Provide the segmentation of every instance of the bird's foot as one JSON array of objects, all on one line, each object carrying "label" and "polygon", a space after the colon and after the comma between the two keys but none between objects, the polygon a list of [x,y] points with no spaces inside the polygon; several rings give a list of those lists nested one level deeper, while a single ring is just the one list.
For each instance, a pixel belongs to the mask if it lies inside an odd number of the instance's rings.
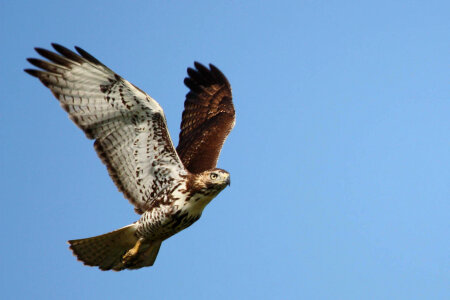
[{"label": "bird's foot", "polygon": [[130,262],[134,259],[135,259],[139,251],[142,241],[142,239],[139,239],[136,243],[133,248],[129,249],[123,256],[122,258],[122,262],[125,264]]}]

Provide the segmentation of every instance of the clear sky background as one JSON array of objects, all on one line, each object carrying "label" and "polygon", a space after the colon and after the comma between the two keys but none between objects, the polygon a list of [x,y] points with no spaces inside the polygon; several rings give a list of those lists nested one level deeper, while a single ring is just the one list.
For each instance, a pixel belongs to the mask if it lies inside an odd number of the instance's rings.
[{"label": "clear sky background", "polygon": [[[450,59],[449,1],[334,1],[0,1],[0,93],[0,131],[1,239],[0,298],[7,299],[450,299]],[[84,266],[73,257],[65,241],[105,233],[139,219],[128,202],[120,195],[94,151],[91,143],[68,118],[46,87],[22,71],[30,66],[24,59],[37,56],[32,47],[48,47],[53,41],[71,48],[78,44],[121,75],[150,94],[164,108],[173,140],[177,143],[184,98],[187,90],[182,81],[194,60],[217,65],[231,81],[237,115],[236,125],[223,148],[218,166],[231,172],[232,184],[206,208],[201,219],[190,228],[164,242],[154,267],[136,271],[106,272]]]}]

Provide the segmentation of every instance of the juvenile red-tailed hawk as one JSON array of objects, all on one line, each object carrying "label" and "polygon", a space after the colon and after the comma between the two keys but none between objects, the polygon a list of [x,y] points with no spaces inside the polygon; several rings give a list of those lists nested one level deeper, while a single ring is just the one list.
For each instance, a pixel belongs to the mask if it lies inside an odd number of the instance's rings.
[{"label": "juvenile red-tailed hawk", "polygon": [[44,85],[50,89],[74,123],[83,130],[88,138],[95,140],[94,147],[117,187],[134,206],[137,213],[142,217],[134,223],[109,233],[94,237],[69,241],[70,248],[80,261],[89,266],[97,266],[102,270],[136,269],[153,265],[162,242],[166,239],[191,225],[199,219],[205,206],[231,182],[228,171],[216,168],[217,160],[226,137],[234,126],[235,116],[230,84],[220,70],[210,64],[208,68],[199,63],[194,63],[195,69],[189,68],[184,83],[190,89],[185,101],[178,147],[174,148],[167,127],[163,110],[157,102],[144,92],[115,73],[87,52],[75,46],[77,53],[57,44],[51,44],[57,53],[40,48],[34,49],[48,61],[30,58],[28,62],[43,70],[25,69],[27,73],[38,78]]}]

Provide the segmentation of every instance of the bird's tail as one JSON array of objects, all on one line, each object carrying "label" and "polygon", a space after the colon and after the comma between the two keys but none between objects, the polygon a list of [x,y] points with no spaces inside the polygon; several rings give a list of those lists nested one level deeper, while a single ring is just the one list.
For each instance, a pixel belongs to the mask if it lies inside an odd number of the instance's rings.
[{"label": "bird's tail", "polygon": [[138,253],[132,261],[124,261],[123,257],[127,251],[135,247],[139,239],[136,235],[137,224],[132,224],[109,233],[89,238],[68,241],[70,248],[76,257],[86,265],[93,266],[97,266],[102,270],[112,270],[119,271],[125,269],[136,269],[145,266],[153,265],[155,259],[158,253],[161,242],[149,244],[144,243],[142,247],[138,248]]}]

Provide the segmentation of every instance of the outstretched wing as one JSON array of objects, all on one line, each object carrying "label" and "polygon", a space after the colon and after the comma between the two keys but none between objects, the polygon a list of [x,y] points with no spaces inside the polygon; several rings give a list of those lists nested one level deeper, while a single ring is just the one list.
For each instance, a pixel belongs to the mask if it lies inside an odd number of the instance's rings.
[{"label": "outstretched wing", "polygon": [[181,128],[177,150],[178,154],[187,170],[193,173],[197,173],[215,168],[223,143],[233,127],[235,122],[235,112],[232,100],[231,88],[229,82],[220,70],[210,63],[209,69],[197,62],[194,63],[196,69],[189,68],[187,70],[189,77],[185,78],[184,83],[190,90],[186,96],[185,107],[182,117]]},{"label": "outstretched wing", "polygon": [[158,103],[148,95],[115,73],[81,48],[75,47],[78,54],[66,48],[56,44],[51,44],[59,54],[40,48],[36,48],[37,52],[49,61],[31,58],[27,61],[43,70],[25,69],[27,73],[40,79],[43,84],[51,90],[69,116],[85,133],[89,139],[95,139],[94,147],[102,161],[107,167],[109,174],[119,189],[136,208],[137,213],[141,213],[147,209],[156,195],[169,187],[186,172],[175,150],[168,132],[165,117],[162,109]]}]

